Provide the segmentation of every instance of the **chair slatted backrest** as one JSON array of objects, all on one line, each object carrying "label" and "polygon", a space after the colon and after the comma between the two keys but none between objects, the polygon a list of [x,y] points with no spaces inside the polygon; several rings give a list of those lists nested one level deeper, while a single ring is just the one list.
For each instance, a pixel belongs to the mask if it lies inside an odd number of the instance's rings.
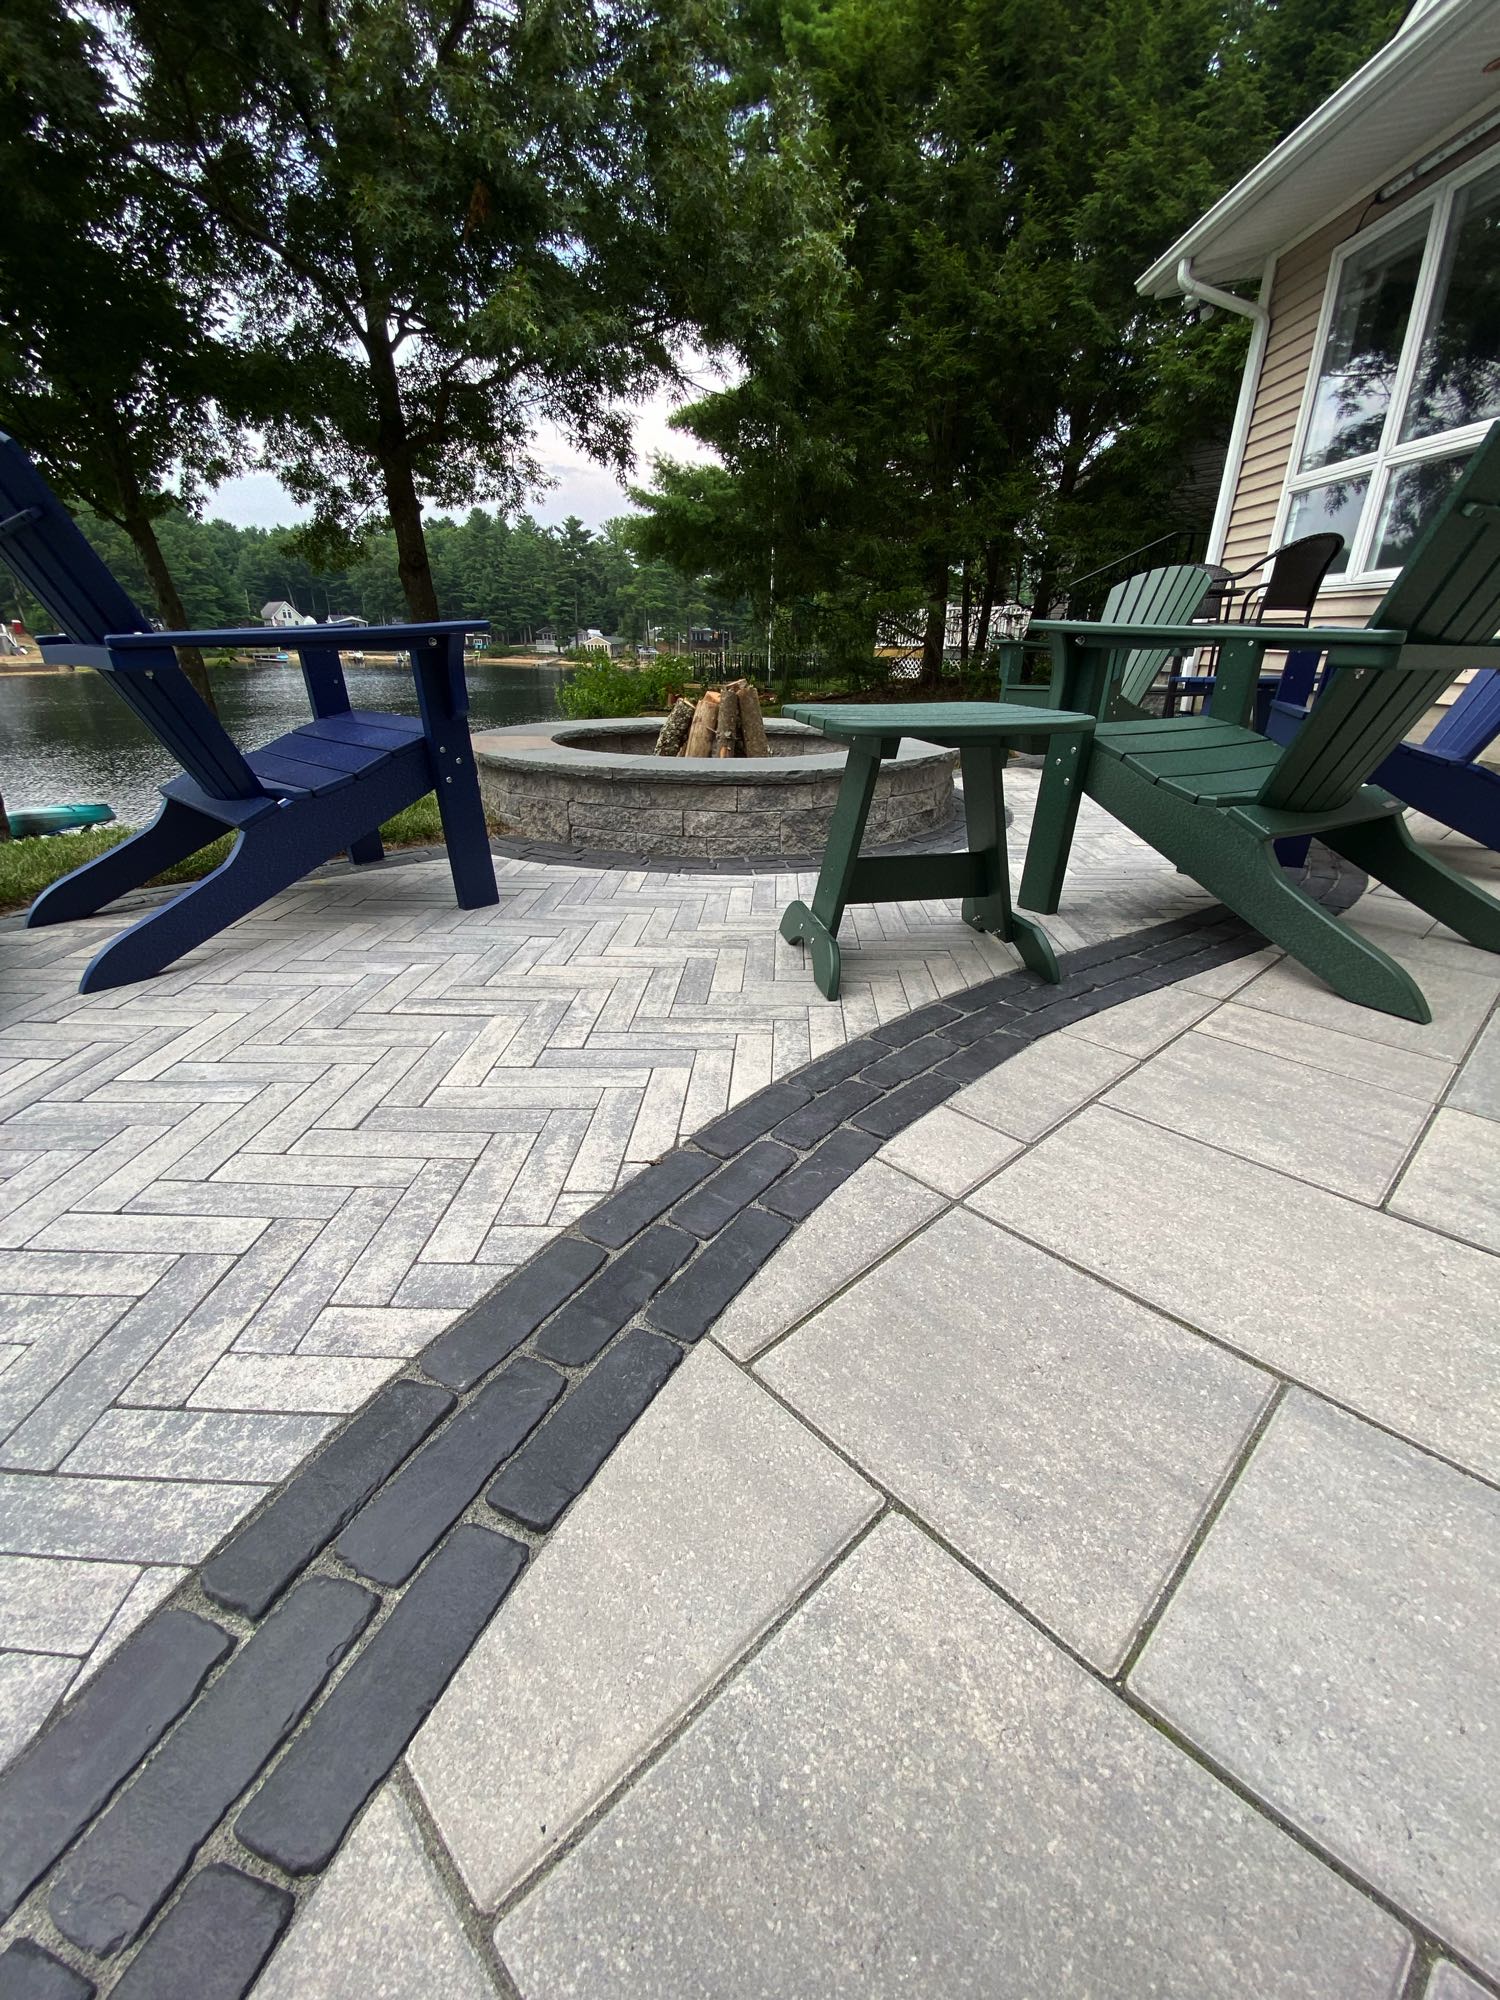
[{"label": "chair slatted backrest", "polygon": [[[43,605],[65,635],[79,645],[101,647],[109,635],[150,631],[151,623],[95,551],[17,442],[0,432],[0,555],[30,594]],[[234,743],[193,688],[169,647],[121,657],[111,663],[108,676],[124,700],[210,796],[225,799],[264,797],[265,792]]]},{"label": "chair slatted backrest", "polygon": [[[1180,624],[1192,619],[1215,582],[1214,572],[1204,564],[1179,564],[1136,573],[1115,586],[1107,597],[1101,616],[1101,623]],[[1109,677],[1118,698],[1133,707],[1140,707],[1162,667],[1177,649],[1170,646],[1125,649],[1111,658]]]},{"label": "chair slatted backrest", "polygon": [[[1470,648],[1488,646],[1500,630],[1500,427],[1493,426],[1452,493],[1417,540],[1410,557],[1373,616],[1371,625],[1403,631],[1407,647],[1421,649],[1421,660],[1404,657],[1393,667],[1362,666],[1358,650],[1331,648],[1323,690],[1305,722],[1260,791],[1259,804],[1281,811],[1326,812],[1343,807],[1442,691],[1473,660]],[[1430,662],[1434,647],[1446,655],[1437,665]]]},{"label": "chair slatted backrest", "polygon": [[1455,763],[1471,763],[1500,733],[1500,669],[1486,668],[1479,670],[1424,740],[1421,747]]}]

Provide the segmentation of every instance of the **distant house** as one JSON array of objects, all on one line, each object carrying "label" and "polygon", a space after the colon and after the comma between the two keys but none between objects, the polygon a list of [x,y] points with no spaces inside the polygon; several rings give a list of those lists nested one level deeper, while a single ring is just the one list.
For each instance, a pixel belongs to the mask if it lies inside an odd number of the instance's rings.
[{"label": "distant house", "polygon": [[571,650],[598,652],[613,657],[625,649],[626,641],[617,635],[605,635],[597,628],[588,628],[571,639]]},{"label": "distant house", "polygon": [[271,600],[261,606],[261,618],[264,625],[279,627],[295,627],[311,625],[317,622],[312,616],[300,612],[295,605],[286,600]]},{"label": "distant house", "polygon": [[[1346,542],[1316,604],[1318,622],[1365,622],[1415,537],[1500,409],[1500,37],[1495,0],[1416,0],[1393,38],[1180,238],[1139,280],[1140,291],[1160,298],[1176,294],[1246,315],[1254,325],[1207,557],[1240,571],[1287,539],[1332,529]],[[1258,299],[1239,298],[1221,287],[1259,279]]]}]

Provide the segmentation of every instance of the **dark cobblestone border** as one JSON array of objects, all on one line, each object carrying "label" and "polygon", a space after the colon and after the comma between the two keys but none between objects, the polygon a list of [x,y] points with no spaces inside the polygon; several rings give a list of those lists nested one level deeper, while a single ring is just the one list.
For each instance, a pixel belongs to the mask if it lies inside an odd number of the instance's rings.
[{"label": "dark cobblestone border", "polygon": [[[224,1542],[172,1599],[123,1642],[83,1691],[0,1777],[0,1921],[19,1911],[18,1937],[0,1957],[2,2000],[241,2000],[297,1905],[329,1862],[537,1548],[689,1350],[780,1243],[893,1134],[1052,1030],[1257,950],[1265,940],[1220,906],[1064,955],[1059,987],[1012,972],[911,1012],[773,1082],[605,1198],[437,1338]],[[1304,883],[1332,911],[1350,907],[1365,878],[1317,847]]]}]

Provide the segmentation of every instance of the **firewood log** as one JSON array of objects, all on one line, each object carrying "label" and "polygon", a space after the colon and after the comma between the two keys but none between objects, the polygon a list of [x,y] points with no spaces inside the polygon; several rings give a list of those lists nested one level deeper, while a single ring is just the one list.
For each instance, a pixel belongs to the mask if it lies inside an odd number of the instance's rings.
[{"label": "firewood log", "polygon": [[739,696],[739,724],[744,746],[744,754],[748,757],[765,757],[769,755],[768,739],[757,694],[753,686],[747,682],[742,684]]},{"label": "firewood log", "polygon": [[662,724],[655,746],[654,755],[674,757],[680,755],[691,725],[694,713],[694,704],[679,697]]},{"label": "firewood log", "polygon": [[731,682],[722,691],[715,731],[714,754],[719,759],[731,758],[739,753],[738,736],[740,684]]},{"label": "firewood log", "polygon": [[682,753],[686,757],[706,757],[711,755],[720,697],[718,690],[708,690],[697,705]]}]

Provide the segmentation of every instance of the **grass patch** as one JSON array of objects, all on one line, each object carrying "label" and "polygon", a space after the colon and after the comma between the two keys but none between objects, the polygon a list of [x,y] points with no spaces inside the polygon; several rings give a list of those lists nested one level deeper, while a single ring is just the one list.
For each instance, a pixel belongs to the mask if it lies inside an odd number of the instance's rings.
[{"label": "grass patch", "polygon": [[[110,826],[63,834],[0,842],[0,912],[26,907],[45,887],[127,839],[136,830],[126,826]],[[388,848],[444,844],[436,795],[430,793],[383,824],[381,835]],[[151,879],[154,885],[171,885],[198,880],[220,865],[230,850],[231,836],[225,835],[183,862]]]}]

